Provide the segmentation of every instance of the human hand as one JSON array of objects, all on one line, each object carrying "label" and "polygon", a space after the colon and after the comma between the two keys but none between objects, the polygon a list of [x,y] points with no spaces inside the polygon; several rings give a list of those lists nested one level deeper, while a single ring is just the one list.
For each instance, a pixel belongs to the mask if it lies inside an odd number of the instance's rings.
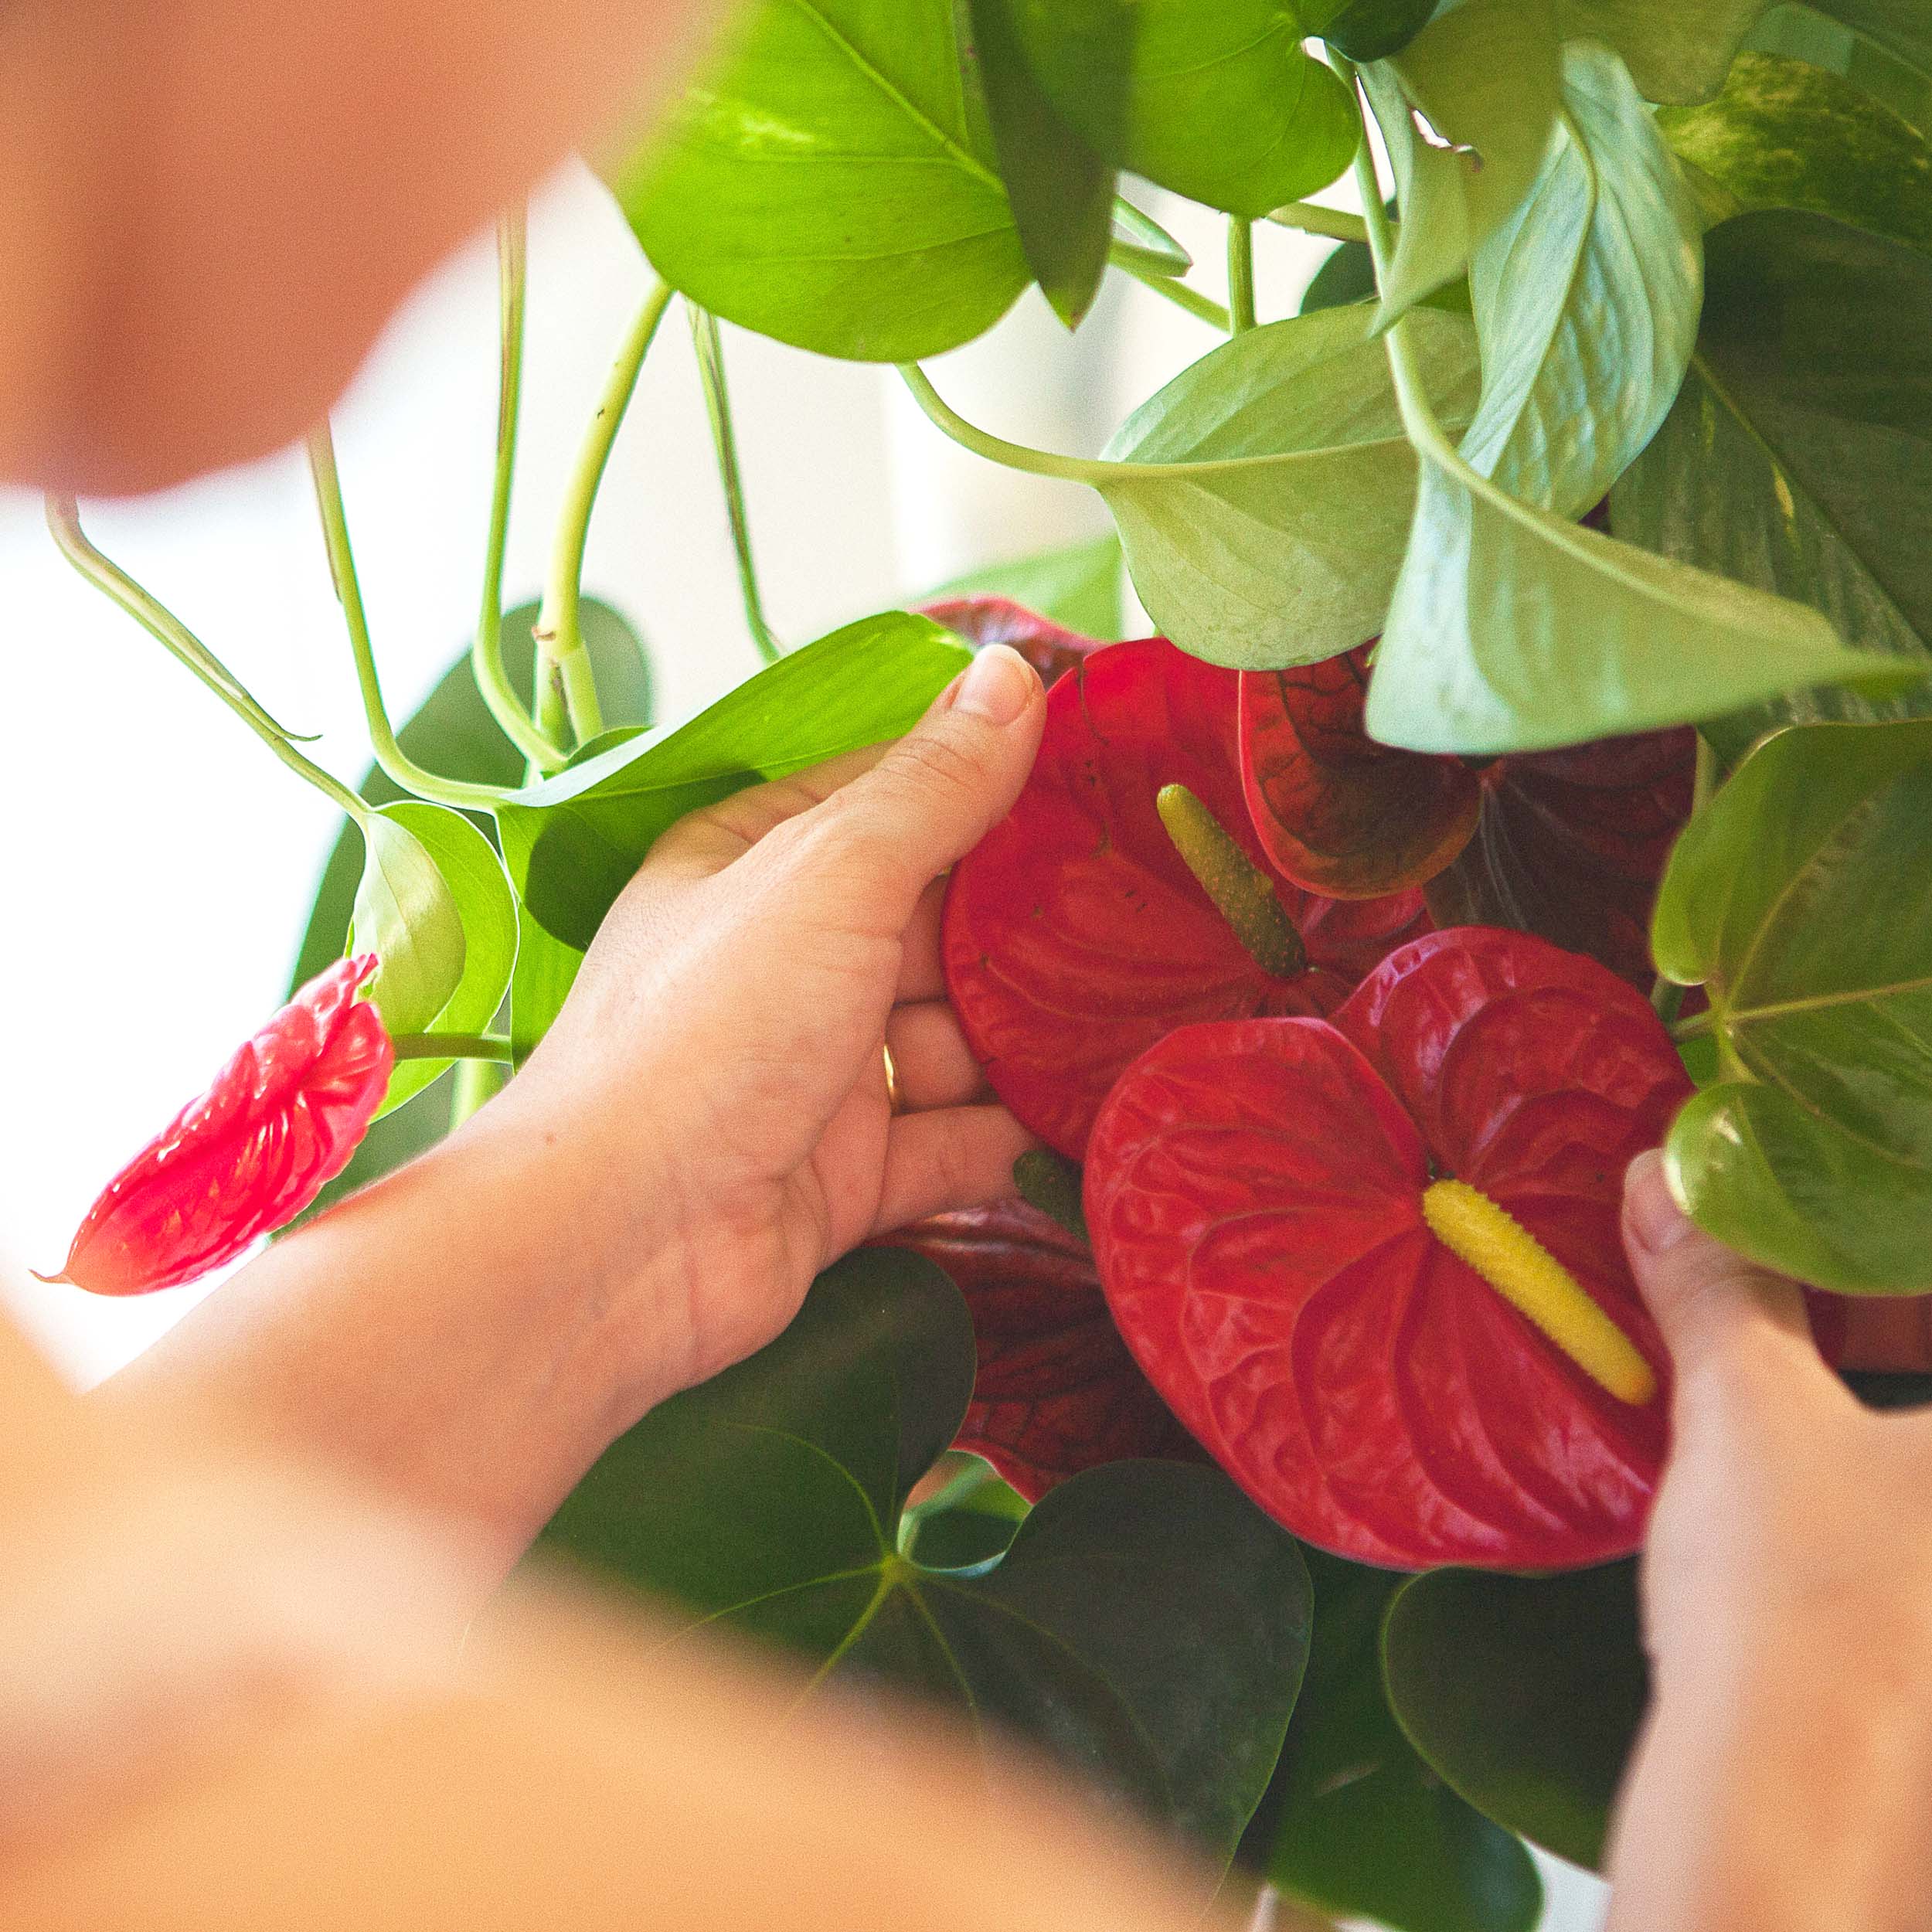
[{"label": "human hand", "polygon": [[[652,1301],[643,1401],[706,1377],[777,1335],[819,1269],[872,1234],[1010,1192],[1012,1163],[1030,1139],[990,1094],[943,994],[937,939],[944,872],[1009,809],[1031,767],[1045,716],[1040,682],[1017,654],[986,649],[907,738],[749,790],[682,821],[661,840],[605,921],[561,1015],[521,1077],[474,1124],[524,1131],[532,1114],[577,1142],[619,1213],[603,1230],[634,1262],[642,1243],[656,1256],[628,1286]],[[882,1043],[891,1049],[903,1111],[889,1113]]]},{"label": "human hand", "polygon": [[1675,1369],[1672,1454],[1655,1506],[1643,1564],[1643,1604],[1656,1695],[1612,1833],[1613,1932],[1762,1932],[1830,1925],[1848,1931],[1932,1925],[1932,1839],[1924,1826],[1932,1792],[1932,1416],[1876,1413],[1862,1408],[1818,1356],[1797,1287],[1746,1262],[1689,1224],[1669,1196],[1658,1155],[1634,1162],[1626,1185],[1624,1237],[1634,1274],[1670,1349]]}]

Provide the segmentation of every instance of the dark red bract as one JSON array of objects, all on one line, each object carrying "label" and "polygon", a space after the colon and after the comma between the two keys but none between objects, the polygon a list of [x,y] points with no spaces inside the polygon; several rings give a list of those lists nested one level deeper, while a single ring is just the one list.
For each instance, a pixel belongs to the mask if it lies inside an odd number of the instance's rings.
[{"label": "dark red bract", "polygon": [[1430,934],[1389,957],[1329,1020],[1269,1019],[1193,1026],[1169,1036],[1124,1076],[1095,1125],[1087,1166],[1086,1207],[1109,1303],[1141,1366],[1189,1429],[1257,1502],[1300,1536],[1358,1561],[1406,1569],[1451,1563],[1516,1570],[1575,1566],[1624,1553],[1638,1546],[1666,1440],[1664,1396],[1635,1406],[1611,1396],[1430,1230],[1421,1203],[1432,1180],[1462,1179],[1512,1215],[1566,1268],[1664,1380],[1666,1357],[1624,1264],[1618,1228],[1623,1173],[1631,1158],[1658,1141],[1690,1088],[1673,1046],[1645,1001],[1599,964],[1515,932],[1472,929]]},{"label": "dark red bract", "polygon": [[1472,764],[1459,759],[1400,751],[1374,743],[1363,730],[1362,709],[1371,644],[1315,666],[1244,676],[1240,696],[1243,781],[1257,835],[1281,872],[1311,889],[1349,897],[1421,885],[1437,923],[1511,926],[1595,957],[1643,988],[1651,981],[1647,930],[1657,885],[1672,843],[1689,817],[1694,781],[1696,735],[1687,727]]},{"label": "dark red bract", "polygon": [[1237,674],[1189,657],[1165,641],[1150,638],[1097,651],[1051,691],[1043,742],[1033,773],[1013,811],[955,869],[946,902],[942,945],[947,988],[968,1038],[995,1090],[1022,1123],[1056,1149],[1077,1160],[1106,1092],[1136,1056],[1179,1025],[1260,1015],[1327,1012],[1390,947],[1427,925],[1417,893],[1342,903],[1304,892],[1276,872],[1277,892],[1308,950],[1308,969],[1279,978],[1254,962],[1175,849],[1155,805],[1162,787],[1177,782],[1193,791],[1259,866],[1267,865],[1242,799],[1236,743]]},{"label": "dark red bract", "polygon": [[230,1057],[206,1094],[191,1103],[110,1182],[83,1220],[58,1279],[101,1294],[128,1295],[181,1284],[237,1257],[256,1240],[291,1221],[346,1164],[386,1092],[393,1054],[376,1010],[355,996],[377,964],[367,954],[337,961],[308,984]]},{"label": "dark red bract", "polygon": [[961,1290],[972,1317],[978,1354],[974,1393],[955,1446],[981,1455],[1029,1502],[1081,1470],[1111,1461],[1145,1458],[1199,1458],[1202,1453],[1143,1375],[1114,1324],[1088,1248],[1039,1210],[1017,1201],[939,1216],[886,1238],[888,1244],[913,1248],[944,1268]]},{"label": "dark red bract", "polygon": [[919,607],[919,613],[953,631],[977,648],[1002,643],[1017,651],[1034,668],[1048,689],[1093,652],[1104,647],[1100,641],[1070,631],[1012,600],[999,597],[975,596],[936,600]]}]

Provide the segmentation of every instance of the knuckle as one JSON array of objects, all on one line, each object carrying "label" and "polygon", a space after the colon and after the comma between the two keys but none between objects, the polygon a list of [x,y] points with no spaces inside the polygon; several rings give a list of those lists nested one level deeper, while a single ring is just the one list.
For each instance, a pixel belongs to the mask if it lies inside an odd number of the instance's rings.
[{"label": "knuckle", "polygon": [[879,770],[901,784],[922,791],[943,791],[970,792],[976,789],[980,777],[980,763],[971,748],[954,734],[940,729],[917,733],[903,740]]}]

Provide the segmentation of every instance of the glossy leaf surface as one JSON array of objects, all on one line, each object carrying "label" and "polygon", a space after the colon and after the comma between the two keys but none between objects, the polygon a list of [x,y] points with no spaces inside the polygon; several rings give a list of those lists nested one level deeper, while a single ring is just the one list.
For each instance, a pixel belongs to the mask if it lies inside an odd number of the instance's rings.
[{"label": "glossy leaf surface", "polygon": [[1105,536],[1022,557],[967,573],[934,589],[914,607],[989,598],[1010,600],[1073,632],[1104,641],[1117,641],[1124,634],[1122,555],[1119,537],[1111,532]]},{"label": "glossy leaf surface", "polygon": [[907,731],[967,660],[965,651],[927,618],[892,611],[846,627],[770,665],[685,725],[622,744],[520,793],[497,811],[505,859],[526,908],[556,937],[580,949],[587,946],[604,915],[660,833],[682,816],[760,781],[777,777]]},{"label": "glossy leaf surface", "polygon": [[723,59],[688,92],[668,127],[612,177],[620,202],[657,270],[702,307],[750,329],[820,353],[867,360],[914,361],[970,340],[996,321],[1028,282],[1029,270],[996,165],[983,104],[965,87],[953,0],[765,0],[742,22]]},{"label": "glossy leaf surface", "polygon": [[1667,1148],[1675,1186],[1698,1220],[1750,1254],[1822,1287],[1853,1293],[1932,1287],[1924,1236],[1932,1219],[1932,883],[1923,862],[1923,827],[1932,804],[1932,722],[1800,726],[1770,737],[1747,759],[1680,842],[1659,894],[1653,943],[1661,971],[1709,991],[1725,1077],[1685,1111]]},{"label": "glossy leaf surface", "polygon": [[[371,815],[362,826],[366,857],[350,918],[347,947],[369,954],[379,961],[369,997],[379,1004],[392,1031],[400,1035],[424,1031],[454,995],[464,975],[466,944],[462,914],[454,891],[405,807],[383,808]],[[437,820],[420,820],[420,828],[440,842]]]},{"label": "glossy leaf surface", "polygon": [[1414,1579],[1398,1592],[1388,1612],[1383,1640],[1386,1678],[1393,1709],[1417,1750],[1451,1787],[1489,1817],[1574,1862],[1591,1868],[1600,1866],[1607,1818],[1648,1699],[1648,1672],[1638,1624],[1635,1565],[1624,1563],[1560,1577],[1524,1579],[1447,1570]]},{"label": "glossy leaf surface", "polygon": [[1199,1459],[1202,1454],[1145,1378],[1112,1322],[1088,1247],[1036,1209],[1017,1201],[937,1216],[888,1238],[891,1245],[910,1248],[941,1267],[960,1291],[971,1315],[978,1362],[973,1393],[954,1446],[984,1458],[1022,1496],[1033,1502],[1067,1478],[1099,1464],[1138,1458]]},{"label": "glossy leaf surface", "polygon": [[1659,1137],[1689,1089],[1674,1050],[1645,1000],[1600,966],[1522,934],[1470,929],[1427,935],[1390,956],[1332,1020],[1259,1020],[1186,1028],[1142,1056],[1113,1090],[1094,1130],[1087,1165],[1087,1213],[1110,1306],[1142,1367],[1190,1430],[1276,1519],[1318,1546],[1380,1566],[1564,1567],[1598,1561],[1638,1546],[1665,1442],[1665,1401],[1626,1404],[1610,1396],[1431,1233],[1422,1215],[1423,1189],[1444,1175],[1477,1188],[1532,1233],[1665,1379],[1664,1351],[1628,1271],[1617,1229],[1624,1167]]},{"label": "glossy leaf surface", "polygon": [[897,1553],[897,1527],[906,1494],[956,1434],[973,1376],[971,1326],[960,1298],[938,1269],[909,1252],[873,1249],[850,1257],[821,1277],[791,1328],[760,1355],[655,1410],[602,1458],[546,1532],[546,1545],[655,1595],[660,1611],[688,1631],[750,1636],[784,1645],[833,1685],[882,1681],[941,1704],[985,1736],[1010,1728],[1061,1759],[1104,1805],[1125,1805],[1225,1858],[1258,1800],[1277,1754],[1307,1653],[1307,1576],[1297,1548],[1211,1468],[1160,1463],[1110,1464],[1063,1484],[1031,1513],[998,1566],[983,1572],[930,1570]]},{"label": "glossy leaf surface", "polygon": [[[1932,512],[1932,376],[1922,350],[1932,324],[1932,259],[1816,214],[1773,211],[1741,215],[1706,236],[1708,296],[1692,373],[1663,429],[1612,495],[1613,527],[1635,543],[1811,606],[1859,651],[1932,669],[1932,556],[1917,534],[1921,516]],[[1710,735],[1729,760],[1777,723],[1831,716],[1897,716],[1924,708],[1931,693],[1921,677],[1889,689],[1800,689],[1714,725]]]},{"label": "glossy leaf surface", "polygon": [[1032,68],[1060,108],[1099,151],[1123,167],[1196,201],[1252,219],[1327,185],[1349,165],[1359,127],[1345,89],[1301,45],[1308,29],[1296,6],[1272,0],[1012,0]]},{"label": "glossy leaf surface", "polygon": [[1346,0],[1322,18],[1330,0],[1304,11],[1311,29],[1341,53],[1358,63],[1379,60],[1400,52],[1427,22],[1434,9],[1434,0]]},{"label": "glossy leaf surface", "polygon": [[1327,1012],[1389,948],[1421,928],[1419,895],[1341,903],[1308,895],[1277,877],[1276,893],[1307,947],[1308,969],[1284,979],[1252,959],[1176,850],[1155,806],[1162,785],[1185,784],[1257,865],[1265,861],[1247,817],[1237,762],[1235,676],[1151,638],[1099,651],[1049,694],[1045,739],[1032,774],[1013,811],[954,870],[943,916],[942,951],[947,986],[968,1039],[995,1090],[1026,1125],[1062,1153],[1078,1160],[1100,1102],[1130,1061],[1174,1027],[1201,1019]]},{"label": "glossy leaf surface", "polygon": [[1282,1889],[1331,1913],[1369,1919],[1403,1932],[1529,1932],[1540,1920],[1543,1888],[1523,1845],[1458,1797],[1418,1757],[1391,1712],[1383,1682],[1381,1636],[1385,1611],[1401,1579],[1311,1550],[1306,1556],[1315,1590],[1314,1645],[1281,1765],[1260,1815],[1275,1815],[1264,1869]]},{"label": "glossy leaf surface", "polygon": [[392,1065],[390,1042],[375,1009],[356,996],[376,964],[366,955],[338,961],[299,992],[229,1059],[206,1093],[189,1104],[108,1183],[77,1232],[59,1279],[100,1294],[131,1295],[181,1284],[240,1256],[255,1240],[291,1220],[347,1162],[382,1100]]},{"label": "glossy leaf surface", "polygon": [[[1265,668],[1318,660],[1353,647],[1379,626],[1401,558],[1414,489],[1415,458],[1403,435],[1384,352],[1366,310],[1341,308],[1251,330],[1211,351],[1147,401],[1123,425],[1106,452],[1121,466],[1093,476],[1118,523],[1134,587],[1154,622],[1192,654],[1240,668]],[[1479,379],[1474,335],[1461,319],[1430,311],[1415,318],[1412,335],[1437,412],[1458,427],[1469,418]]]}]

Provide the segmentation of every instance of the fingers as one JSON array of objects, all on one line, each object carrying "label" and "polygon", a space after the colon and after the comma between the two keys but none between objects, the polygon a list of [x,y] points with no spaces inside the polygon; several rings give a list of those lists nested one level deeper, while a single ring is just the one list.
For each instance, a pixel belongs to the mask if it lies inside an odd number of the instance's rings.
[{"label": "fingers", "polygon": [[990,1097],[981,1069],[971,1054],[951,1009],[941,1001],[934,1001],[897,1007],[888,1021],[885,1036],[898,1077],[901,1105],[910,1112],[957,1107]]},{"label": "fingers", "polygon": [[1681,1388],[1685,1383],[1787,1362],[1795,1374],[1826,1376],[1812,1344],[1800,1291],[1792,1282],[1750,1263],[1692,1224],[1670,1192],[1662,1154],[1653,1149],[1637,1158],[1626,1175],[1622,1226],[1624,1243],[1634,1275],[1673,1359]]},{"label": "fingers", "polygon": [[865,747],[787,776],[748,787],[713,806],[692,813],[665,832],[651,849],[645,869],[660,875],[704,877],[723,870],[782,824],[811,811],[877,764],[890,747],[882,744]]},{"label": "fingers", "polygon": [[883,1234],[937,1213],[982,1205],[1011,1196],[1014,1191],[1012,1170],[1015,1160],[1036,1143],[1003,1107],[988,1104],[904,1115],[891,1123],[879,1206],[872,1234]]},{"label": "fingers", "polygon": [[895,998],[902,1002],[940,998],[945,992],[941,948],[941,917],[948,882],[944,877],[932,879],[923,893],[903,936],[902,964]]}]

